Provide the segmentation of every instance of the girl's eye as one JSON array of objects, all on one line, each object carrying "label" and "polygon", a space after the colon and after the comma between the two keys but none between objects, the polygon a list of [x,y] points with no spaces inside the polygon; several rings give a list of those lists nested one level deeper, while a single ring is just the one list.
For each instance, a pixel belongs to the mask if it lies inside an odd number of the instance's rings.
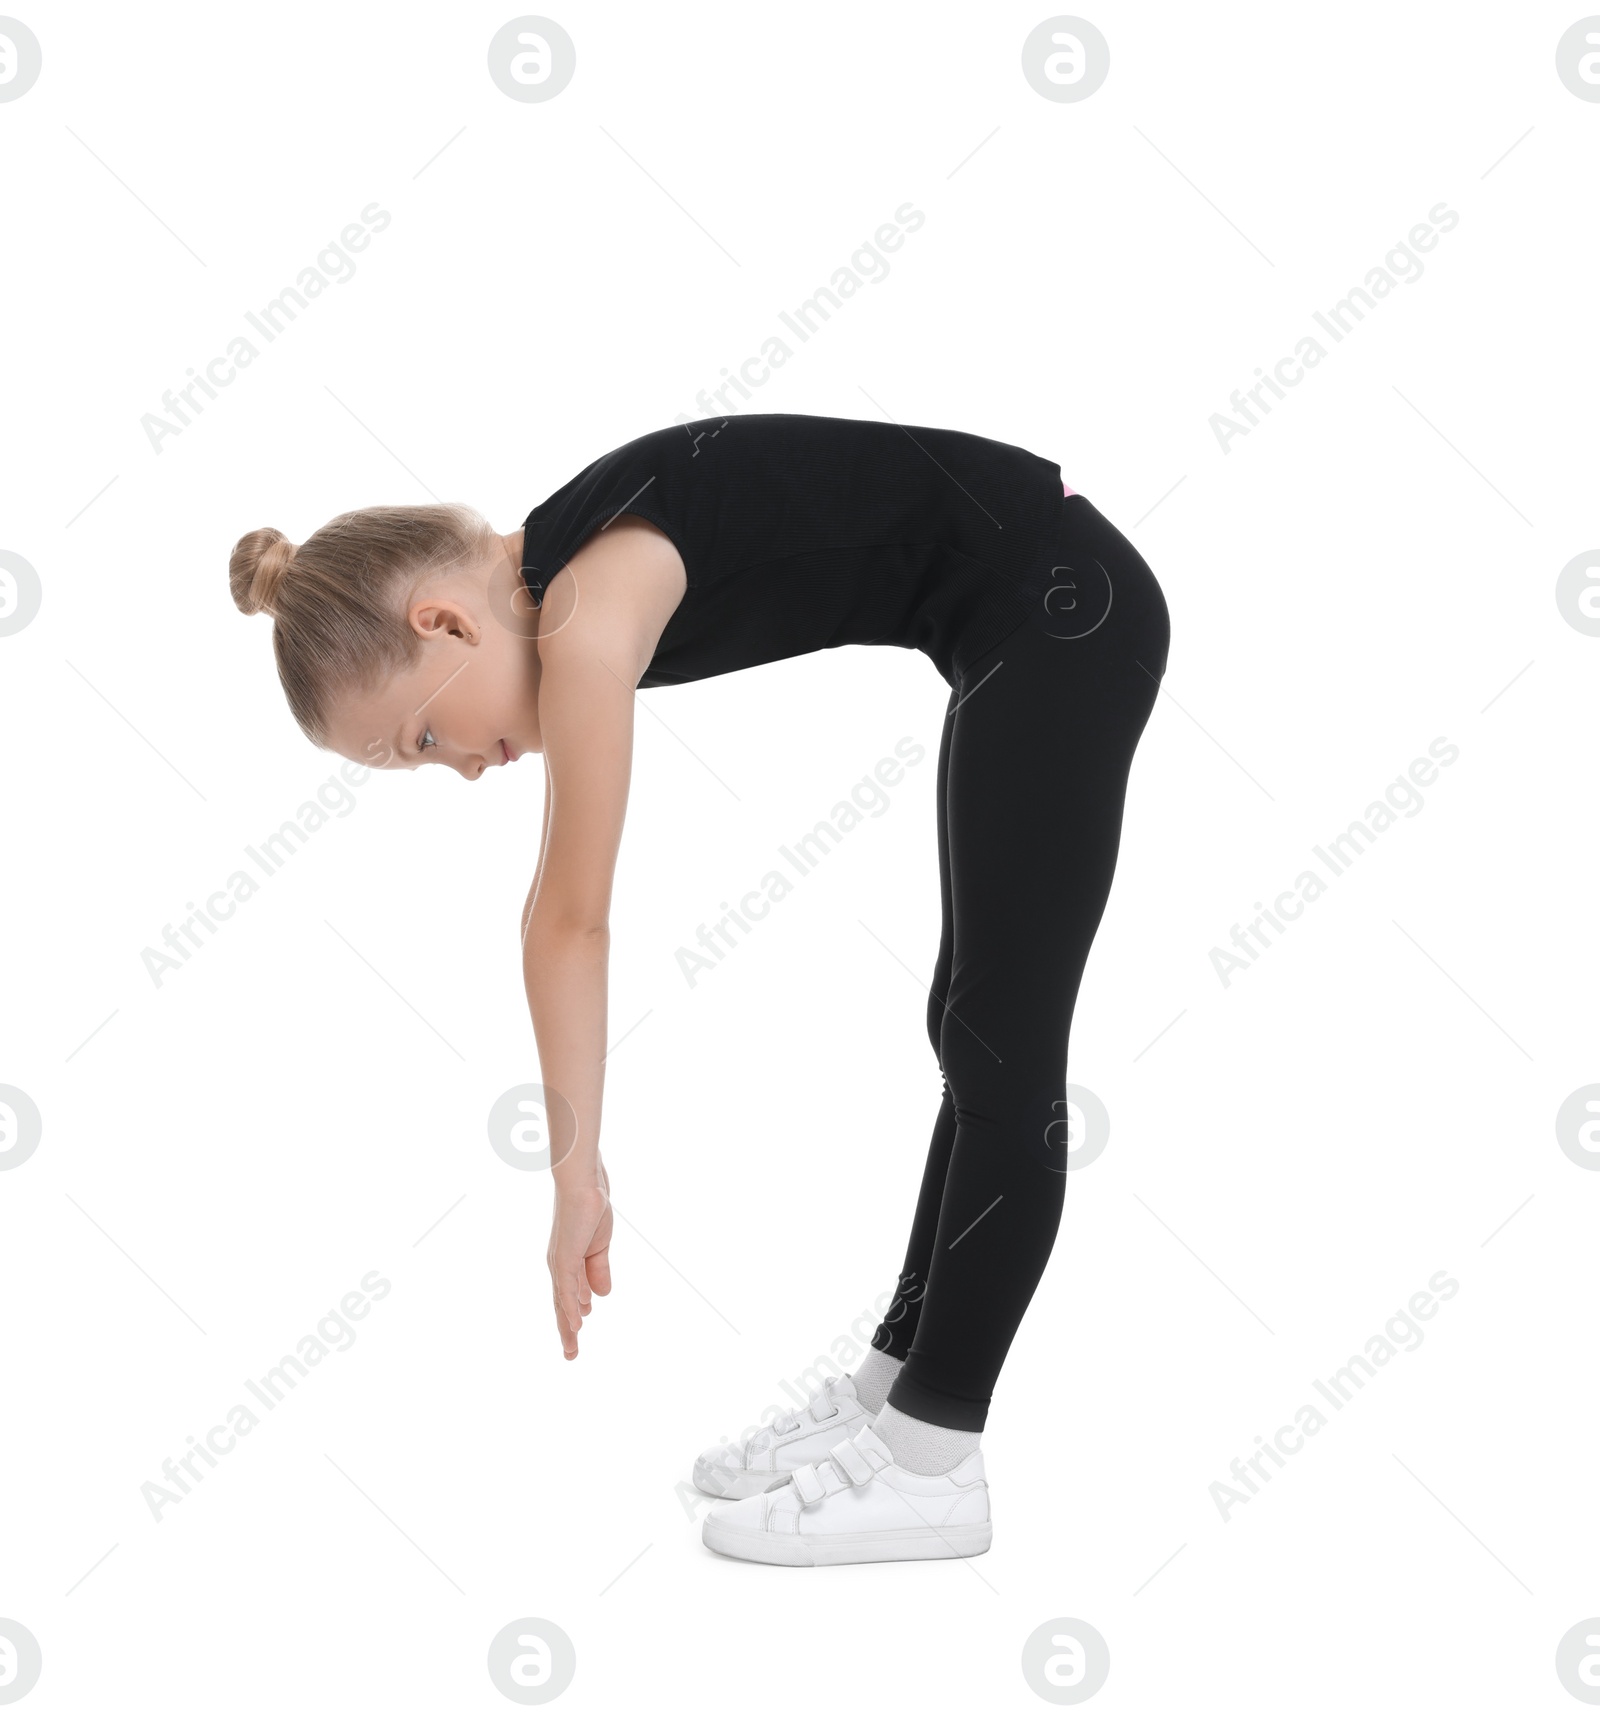
[{"label": "girl's eye", "polygon": [[422,739],[419,744],[419,750],[432,746],[437,746],[436,741],[432,738],[431,729],[425,728]]}]

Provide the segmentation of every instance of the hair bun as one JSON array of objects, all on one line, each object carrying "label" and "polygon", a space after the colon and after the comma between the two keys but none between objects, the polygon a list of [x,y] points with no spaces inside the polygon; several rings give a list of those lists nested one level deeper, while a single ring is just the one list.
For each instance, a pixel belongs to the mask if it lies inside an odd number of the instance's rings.
[{"label": "hair bun", "polygon": [[275,598],[282,580],[294,558],[296,547],[285,535],[275,529],[265,528],[249,533],[239,540],[231,554],[229,567],[230,589],[238,608],[246,615],[274,611]]}]

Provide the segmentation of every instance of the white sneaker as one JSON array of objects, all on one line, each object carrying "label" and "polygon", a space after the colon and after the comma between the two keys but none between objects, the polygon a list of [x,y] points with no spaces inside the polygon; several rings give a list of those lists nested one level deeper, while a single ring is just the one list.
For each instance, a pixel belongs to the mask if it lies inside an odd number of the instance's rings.
[{"label": "white sneaker", "polygon": [[702,1534],[706,1547],[727,1555],[779,1565],[814,1566],[876,1561],[965,1557],[986,1552],[993,1536],[982,1452],[967,1455],[948,1475],[923,1475],[898,1468],[882,1438],[870,1427],[834,1443],[825,1462],[797,1464],[790,1482],[743,1500],[715,1504],[703,1519]]},{"label": "white sneaker", "polygon": [[693,1465],[692,1482],[704,1493],[730,1499],[742,1499],[788,1481],[795,1465],[825,1459],[831,1444],[864,1428],[873,1415],[852,1396],[850,1378],[829,1376],[805,1409],[781,1413],[744,1442],[716,1446],[703,1452]]}]

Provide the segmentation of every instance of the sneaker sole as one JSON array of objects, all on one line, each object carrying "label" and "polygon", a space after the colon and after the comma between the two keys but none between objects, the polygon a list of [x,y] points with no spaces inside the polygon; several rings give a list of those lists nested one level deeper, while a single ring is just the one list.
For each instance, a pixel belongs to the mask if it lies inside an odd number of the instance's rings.
[{"label": "sneaker sole", "polygon": [[744,1532],[723,1527],[713,1514],[703,1521],[703,1543],[717,1553],[770,1564],[807,1567],[892,1560],[962,1558],[985,1553],[992,1543],[992,1522],[949,1528],[908,1528],[893,1532],[881,1532],[801,1535]]}]

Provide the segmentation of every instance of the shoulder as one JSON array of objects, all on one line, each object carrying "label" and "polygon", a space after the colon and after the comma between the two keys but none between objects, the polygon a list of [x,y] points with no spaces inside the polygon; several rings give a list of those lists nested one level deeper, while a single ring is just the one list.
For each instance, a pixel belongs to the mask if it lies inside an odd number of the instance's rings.
[{"label": "shoulder", "polygon": [[635,686],[652,659],[662,632],[687,591],[687,573],[681,554],[667,533],[643,518],[623,513],[589,537],[545,586],[539,626],[539,653],[547,663],[575,664],[600,659]]}]

